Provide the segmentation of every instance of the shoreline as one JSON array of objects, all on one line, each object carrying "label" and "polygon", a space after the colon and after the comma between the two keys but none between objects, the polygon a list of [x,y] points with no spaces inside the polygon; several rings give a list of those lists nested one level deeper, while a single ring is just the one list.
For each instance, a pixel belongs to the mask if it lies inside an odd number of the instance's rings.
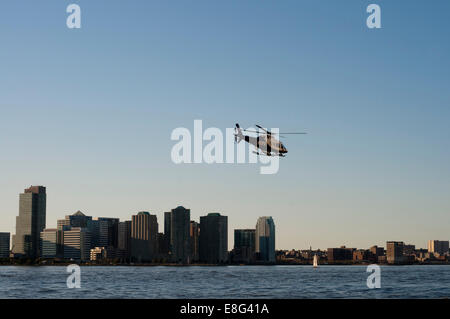
[{"label": "shoreline", "polygon": [[[12,263],[8,264],[0,264],[0,267],[5,266],[30,267],[66,267],[70,265],[74,264],[85,267],[230,267],[228,266],[237,267],[249,266],[262,267],[287,266],[294,266],[313,267],[313,264],[220,264],[222,265],[214,264],[143,264],[82,264],[75,262],[70,263],[44,264],[16,264]],[[322,267],[333,266],[367,266],[375,264],[379,266],[391,266],[395,267],[408,266],[450,266],[450,263],[427,263],[405,264],[392,264],[362,263],[360,264],[322,264],[318,266],[318,268]]]}]

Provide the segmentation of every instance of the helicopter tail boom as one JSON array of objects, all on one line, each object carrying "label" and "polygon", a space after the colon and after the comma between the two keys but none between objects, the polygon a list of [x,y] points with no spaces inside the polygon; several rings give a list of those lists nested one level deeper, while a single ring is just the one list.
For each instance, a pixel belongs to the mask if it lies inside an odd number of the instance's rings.
[{"label": "helicopter tail boom", "polygon": [[238,143],[242,140],[244,139],[244,134],[243,136],[242,130],[239,125],[240,124],[236,123],[235,130],[235,142]]}]

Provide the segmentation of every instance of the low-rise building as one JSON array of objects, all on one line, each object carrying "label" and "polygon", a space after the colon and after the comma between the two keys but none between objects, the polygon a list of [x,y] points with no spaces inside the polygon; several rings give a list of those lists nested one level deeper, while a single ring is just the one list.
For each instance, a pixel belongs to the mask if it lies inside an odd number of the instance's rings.
[{"label": "low-rise building", "polygon": [[449,241],[433,240],[429,240],[428,243],[428,251],[432,253],[436,253],[440,255],[444,255],[449,254]]},{"label": "low-rise building", "polygon": [[377,261],[377,257],[369,250],[360,249],[358,250],[354,250],[353,253],[353,261],[356,262],[375,262]]},{"label": "low-rise building", "polygon": [[387,254],[386,252],[387,258],[387,262],[390,264],[401,264],[405,263],[404,252],[404,242],[394,241],[388,241],[386,245],[387,249]]},{"label": "low-rise building", "polygon": [[92,261],[113,260],[117,258],[118,258],[118,250],[115,248],[111,246],[107,247],[96,247],[90,250],[90,260]]},{"label": "low-rise building", "polygon": [[341,248],[328,248],[327,251],[327,258],[329,263],[343,263],[348,262],[353,260],[353,253],[355,250],[355,248],[347,248],[344,246],[339,247]]}]

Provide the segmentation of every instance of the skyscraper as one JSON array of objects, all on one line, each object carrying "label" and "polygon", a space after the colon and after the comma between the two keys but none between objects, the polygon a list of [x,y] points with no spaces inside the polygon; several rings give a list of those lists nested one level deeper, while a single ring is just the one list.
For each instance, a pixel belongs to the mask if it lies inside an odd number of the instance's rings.
[{"label": "skyscraper", "polygon": [[138,262],[150,262],[157,257],[158,249],[157,242],[158,244],[158,228],[157,217],[156,215],[152,215],[148,212],[139,212],[138,214],[132,216],[131,231],[131,258]]},{"label": "skyscraper", "polygon": [[19,203],[19,216],[16,217],[16,233],[13,237],[13,253],[19,256],[31,258],[38,258],[40,255],[40,233],[45,229],[46,221],[46,188],[42,186],[32,186],[29,188],[24,190],[24,193],[20,194]]},{"label": "skyscraper", "polygon": [[118,248],[118,232],[119,218],[98,217],[93,219],[93,220],[96,225],[94,226],[96,234],[98,230],[98,239],[95,246],[101,247],[105,247]]},{"label": "skyscraper", "polygon": [[249,263],[254,262],[255,258],[255,229],[235,229],[234,234],[234,247],[233,254],[234,252],[233,262],[240,262]]},{"label": "skyscraper", "polygon": [[255,235],[256,233],[255,242],[255,250],[259,257],[259,261],[273,263],[275,262],[275,225],[272,217],[261,217],[257,220]]},{"label": "skyscraper", "polygon": [[118,254],[119,258],[128,259],[129,259],[131,250],[131,221],[122,221],[124,222],[119,222],[118,227]]},{"label": "skyscraper", "polygon": [[195,222],[196,221],[191,221],[190,224],[190,248],[191,256],[190,260],[193,261],[198,261],[199,259],[199,238],[200,230],[199,223]]},{"label": "skyscraper", "polygon": [[164,215],[164,234],[165,242],[166,240],[165,246],[167,246],[167,252],[171,252],[171,220],[172,212],[165,212]]},{"label": "skyscraper", "polygon": [[158,233],[158,258],[161,260],[167,261],[169,249],[168,251],[168,243],[164,234],[165,233]]},{"label": "skyscraper", "polygon": [[224,263],[228,261],[228,243],[227,216],[223,216],[218,213],[210,213],[206,216],[200,217],[200,235],[199,239],[200,261],[212,264]]},{"label": "skyscraper", "polygon": [[170,239],[171,257],[171,261],[174,262],[188,263],[190,259],[190,210],[180,206],[176,208],[171,210],[170,218],[171,222],[170,230],[171,232]]},{"label": "skyscraper", "polygon": [[449,253],[449,241],[431,240],[429,240],[428,243],[428,252],[435,253],[440,254],[438,255],[443,255],[447,253]]},{"label": "skyscraper", "polygon": [[10,254],[10,233],[5,232],[1,232],[0,235],[0,258],[9,258]]}]

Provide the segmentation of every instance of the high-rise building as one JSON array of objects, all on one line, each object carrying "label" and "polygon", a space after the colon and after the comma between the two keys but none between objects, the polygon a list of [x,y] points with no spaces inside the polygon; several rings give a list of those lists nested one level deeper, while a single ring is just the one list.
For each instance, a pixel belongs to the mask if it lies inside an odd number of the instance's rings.
[{"label": "high-rise building", "polygon": [[132,216],[131,231],[131,258],[138,262],[150,262],[157,257],[158,249],[157,242],[158,244],[158,228],[157,217],[156,215],[152,215],[148,212],[139,212],[138,214]]},{"label": "high-rise building", "polygon": [[78,227],[85,228],[90,232],[91,240],[90,238],[91,244],[91,248],[95,247],[99,245],[99,225],[98,221],[93,220],[92,216],[88,216],[78,210],[78,211],[71,215],[65,215],[65,219],[57,220],[57,229],[61,231],[69,230],[73,227]]},{"label": "high-rise building", "polygon": [[165,244],[168,248],[168,252],[172,251],[171,250],[171,246],[170,248],[171,242],[171,216],[172,212],[165,212],[164,215],[164,235],[166,243]]},{"label": "high-rise building", "polygon": [[[101,241],[100,230],[100,222],[96,219],[89,219],[86,224],[87,225],[86,229],[87,228],[91,234],[91,249],[95,248],[96,247],[100,247],[100,243],[105,243],[104,237],[103,237]],[[104,236],[104,232],[103,235]]]},{"label": "high-rise building", "polygon": [[93,219],[95,225],[94,228],[96,234],[98,230],[98,239],[95,243],[95,247],[109,247],[118,248],[118,232],[119,218],[98,217]]},{"label": "high-rise building", "polygon": [[13,245],[12,249],[14,254],[20,256],[31,258],[36,258],[40,257],[40,233],[45,229],[46,221],[46,188],[42,186],[32,186],[29,188],[24,190],[24,193],[20,194],[19,203],[19,216],[16,217],[16,232],[13,238]]},{"label": "high-rise building", "polygon": [[63,230],[64,225],[65,226],[74,227],[80,227],[84,228],[88,227],[90,221],[92,221],[92,217],[91,216],[87,216],[80,211],[78,211],[74,213],[75,214],[65,216],[65,219],[57,221],[57,228],[61,230]]},{"label": "high-rise building", "polygon": [[255,261],[255,229],[234,229],[234,241],[233,260],[234,262],[245,263],[251,263]]},{"label": "high-rise building", "polygon": [[63,257],[63,231],[56,229],[45,229],[40,233],[41,243],[41,257],[46,258],[56,258]]},{"label": "high-rise building", "polygon": [[436,254],[443,255],[447,253],[449,253],[449,241],[431,240],[429,240],[428,243],[428,252],[434,253]]},{"label": "high-rise building", "polygon": [[118,227],[118,257],[124,259],[128,259],[130,258],[131,246],[131,221],[122,221],[124,222],[119,222]]},{"label": "high-rise building", "polygon": [[171,232],[170,238],[171,260],[172,262],[183,263],[188,263],[190,260],[190,210],[180,206],[176,208],[171,210],[170,218],[171,222],[170,230]]},{"label": "high-rise building", "polygon": [[72,227],[63,231],[63,238],[64,252],[63,254],[65,259],[84,260],[90,260],[91,234],[87,228],[76,227]]},{"label": "high-rise building", "polygon": [[0,258],[9,258],[10,254],[10,233],[8,232],[0,232]]},{"label": "high-rise building", "polygon": [[199,240],[200,228],[199,223],[195,222],[196,221],[191,221],[190,224],[190,248],[191,256],[190,260],[193,261],[198,261],[199,259]]},{"label": "high-rise building", "polygon": [[168,248],[168,243],[164,234],[165,233],[158,233],[158,258],[160,258],[166,261],[167,261],[169,249]]},{"label": "high-rise building", "polygon": [[206,216],[200,217],[200,222],[199,253],[200,261],[211,264],[224,263],[228,261],[228,234],[227,223],[228,219],[227,216],[223,216],[218,213],[210,213]]},{"label": "high-rise building", "polygon": [[260,261],[265,262],[273,263],[276,261],[275,254],[275,225],[272,217],[260,217],[257,222],[256,226],[255,235],[255,251]]},{"label": "high-rise building", "polygon": [[404,242],[390,241],[389,240],[386,244],[386,254],[387,262],[390,264],[401,264],[405,262],[404,253]]}]

